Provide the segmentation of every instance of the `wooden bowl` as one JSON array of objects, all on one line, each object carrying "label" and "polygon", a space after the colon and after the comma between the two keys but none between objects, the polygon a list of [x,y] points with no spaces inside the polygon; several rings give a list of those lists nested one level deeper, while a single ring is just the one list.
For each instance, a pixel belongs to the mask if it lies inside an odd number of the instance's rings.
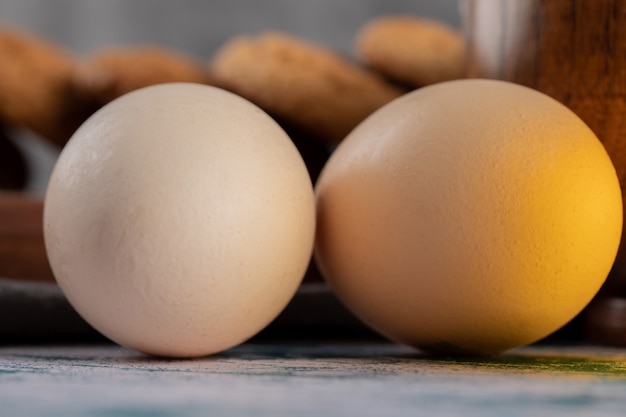
[{"label": "wooden bowl", "polygon": [[43,199],[19,193],[0,192],[0,277],[38,281],[55,282],[46,254],[43,237]]}]

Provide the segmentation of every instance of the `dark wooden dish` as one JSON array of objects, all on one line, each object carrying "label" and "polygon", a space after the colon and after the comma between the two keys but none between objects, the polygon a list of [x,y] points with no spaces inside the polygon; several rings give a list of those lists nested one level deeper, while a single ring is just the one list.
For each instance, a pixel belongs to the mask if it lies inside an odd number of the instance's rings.
[{"label": "dark wooden dish", "polygon": [[0,276],[15,279],[23,279],[35,281],[42,281],[55,282],[47,259],[43,237],[43,199],[19,193],[0,192]]}]

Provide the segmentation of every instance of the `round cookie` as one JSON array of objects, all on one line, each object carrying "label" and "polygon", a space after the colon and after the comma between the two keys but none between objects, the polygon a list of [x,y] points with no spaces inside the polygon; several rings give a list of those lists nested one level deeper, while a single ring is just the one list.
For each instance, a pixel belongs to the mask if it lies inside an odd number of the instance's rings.
[{"label": "round cookie", "polygon": [[139,88],[151,85],[169,82],[192,82],[206,84],[210,83],[208,72],[203,65],[191,58],[180,53],[156,46],[138,46],[140,47],[111,48],[104,49],[85,59],[81,64],[75,80],[77,87],[83,92],[95,98],[99,103],[104,104],[122,95]]},{"label": "round cookie", "polygon": [[78,127],[94,109],[92,105],[74,89],[72,81],[75,64],[73,57],[59,46],[38,37],[13,28],[0,27],[0,117],[10,123],[28,128],[41,136],[54,142],[59,145],[63,145]]},{"label": "round cookie", "polygon": [[453,79],[461,78],[464,70],[464,42],[460,33],[447,25],[429,19],[407,16],[388,16],[375,19],[363,26],[359,31],[356,38],[356,51],[366,64],[394,80],[413,87],[418,87]]},{"label": "round cookie", "polygon": [[383,80],[383,78],[350,62],[331,50],[279,33],[271,32],[255,37],[237,37],[226,43],[215,55],[211,63],[212,74],[217,85],[230,90],[252,101],[269,112],[326,140],[333,142],[340,141],[360,122],[375,110],[403,93]]}]

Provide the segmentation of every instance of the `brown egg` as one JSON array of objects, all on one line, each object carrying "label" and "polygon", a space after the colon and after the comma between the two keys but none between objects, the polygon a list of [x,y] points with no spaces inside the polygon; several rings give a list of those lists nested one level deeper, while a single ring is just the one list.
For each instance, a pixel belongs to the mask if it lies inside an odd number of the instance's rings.
[{"label": "brown egg", "polygon": [[340,299],[364,322],[391,339],[436,352],[485,354],[503,351],[541,339],[568,322],[586,306],[604,282],[614,260],[621,235],[622,221],[621,193],[614,166],[596,136],[572,111],[542,93],[504,81],[464,80],[443,83],[411,92],[379,110],[357,127],[336,150],[325,167],[316,186],[318,217],[316,257],[322,272]]}]

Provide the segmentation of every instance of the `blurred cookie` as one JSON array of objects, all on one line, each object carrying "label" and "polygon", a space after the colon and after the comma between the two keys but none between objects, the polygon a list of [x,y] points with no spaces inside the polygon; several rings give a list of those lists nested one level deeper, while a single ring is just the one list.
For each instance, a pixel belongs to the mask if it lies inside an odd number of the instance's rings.
[{"label": "blurred cookie", "polygon": [[371,67],[394,80],[413,87],[418,87],[448,80],[461,78],[464,70],[464,46],[462,37],[460,33],[447,25],[432,20],[408,16],[389,16],[373,20],[361,28],[356,39],[356,46],[357,54]]},{"label": "blurred cookie", "polygon": [[24,156],[20,150],[10,138],[9,138],[0,123],[0,190],[22,190],[26,185],[28,177],[28,173],[26,161]]},{"label": "blurred cookie", "polygon": [[111,48],[102,50],[89,57],[81,64],[75,80],[77,87],[84,93],[93,97],[102,105],[122,95],[139,88],[151,85],[169,82],[185,82],[210,83],[208,72],[201,63],[197,62],[192,58],[174,51],[155,46],[139,46],[141,47]]},{"label": "blurred cookie", "polygon": [[212,73],[216,84],[249,99],[267,111],[328,141],[340,141],[360,122],[372,112],[404,92],[388,84],[380,77],[351,63],[331,50],[279,33],[267,33],[256,37],[238,37],[225,44],[215,55],[211,63]]},{"label": "blurred cookie", "polygon": [[60,47],[43,39],[13,28],[0,27],[0,117],[13,124],[23,126],[60,145],[64,144],[78,127],[93,110],[89,103],[84,100],[73,87],[72,81],[75,64],[72,56]]}]

